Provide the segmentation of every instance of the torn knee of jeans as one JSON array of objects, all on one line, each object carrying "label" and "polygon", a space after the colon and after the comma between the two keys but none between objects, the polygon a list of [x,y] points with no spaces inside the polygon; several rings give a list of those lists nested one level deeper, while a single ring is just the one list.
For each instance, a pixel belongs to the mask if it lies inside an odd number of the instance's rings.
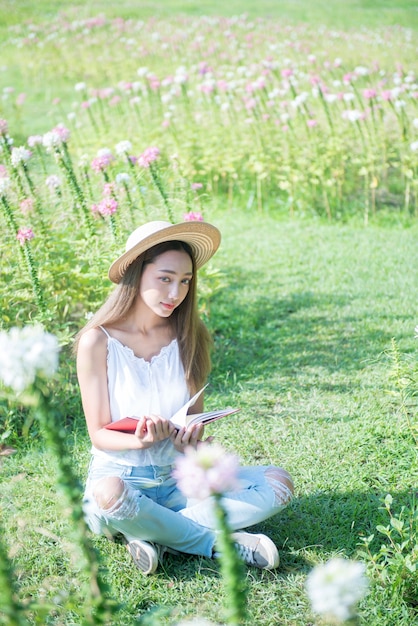
[{"label": "torn knee of jeans", "polygon": [[127,485],[118,477],[107,477],[100,480],[96,485],[94,491],[94,496],[97,503],[101,510],[105,512],[107,516],[116,519],[124,519],[133,517],[137,514],[139,507],[138,497],[135,491]]},{"label": "torn knee of jeans", "polygon": [[276,506],[283,506],[289,503],[292,499],[294,488],[292,479],[289,473],[285,470],[279,467],[272,467],[266,470],[265,475],[267,481],[272,488],[275,494],[275,502]]}]

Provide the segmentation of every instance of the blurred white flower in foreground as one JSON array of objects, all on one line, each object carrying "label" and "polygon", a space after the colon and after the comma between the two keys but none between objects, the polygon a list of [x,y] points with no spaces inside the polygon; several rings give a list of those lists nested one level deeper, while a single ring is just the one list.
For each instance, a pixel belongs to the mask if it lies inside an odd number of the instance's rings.
[{"label": "blurred white flower in foreground", "polygon": [[52,376],[58,367],[59,346],[56,336],[46,332],[41,325],[33,325],[22,328],[13,327],[9,332],[0,331],[0,379],[6,386],[11,388],[17,393],[21,392],[33,384],[37,376],[46,378]]},{"label": "blurred white flower in foreground", "polygon": [[314,612],[338,622],[344,622],[352,617],[356,606],[366,593],[368,586],[368,580],[365,573],[365,567],[362,563],[341,558],[333,558],[326,563],[315,567],[308,576],[306,584],[307,592]]},{"label": "blurred white flower in foreground", "polygon": [[239,466],[239,460],[235,455],[227,453],[220,445],[216,444],[201,443],[196,450],[190,446],[186,448],[185,453],[176,459],[176,466],[173,472],[173,476],[177,481],[179,489],[183,492],[185,497],[203,499],[211,495],[221,494],[234,489],[237,485],[237,474]]}]

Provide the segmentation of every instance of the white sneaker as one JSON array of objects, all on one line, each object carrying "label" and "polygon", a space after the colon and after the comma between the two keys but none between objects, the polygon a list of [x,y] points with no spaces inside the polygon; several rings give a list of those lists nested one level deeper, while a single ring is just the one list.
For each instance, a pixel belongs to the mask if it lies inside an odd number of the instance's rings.
[{"label": "white sneaker", "polygon": [[254,534],[243,532],[237,532],[232,534],[238,553],[245,563],[252,566],[263,569],[273,569],[278,567],[280,559],[277,548],[273,542],[266,536],[262,534]]},{"label": "white sneaker", "polygon": [[133,559],[136,567],[146,575],[154,573],[157,569],[159,557],[159,551],[155,545],[141,540],[133,540],[128,542],[126,546]]}]

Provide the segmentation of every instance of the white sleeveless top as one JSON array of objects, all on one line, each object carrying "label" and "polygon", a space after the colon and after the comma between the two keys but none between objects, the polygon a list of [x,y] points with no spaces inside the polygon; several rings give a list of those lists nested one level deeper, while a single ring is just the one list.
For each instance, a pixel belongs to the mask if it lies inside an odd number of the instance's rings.
[{"label": "white sleeveless top", "polygon": [[[108,337],[107,354],[107,371],[111,418],[113,422],[127,416],[160,415],[168,420],[189,400],[190,396],[185,379],[184,369],[180,357],[177,339],[173,340],[149,361],[136,356],[132,350],[110,335],[104,328],[100,327]],[[92,454],[120,464],[134,466],[163,465],[171,465],[178,454],[169,438],[143,450],[105,451],[92,447]]]}]

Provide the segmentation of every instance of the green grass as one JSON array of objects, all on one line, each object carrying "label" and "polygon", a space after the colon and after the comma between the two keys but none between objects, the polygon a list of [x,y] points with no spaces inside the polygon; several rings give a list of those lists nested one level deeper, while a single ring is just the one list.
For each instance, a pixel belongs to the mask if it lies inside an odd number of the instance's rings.
[{"label": "green grass", "polygon": [[[302,626],[313,620],[304,591],[304,578],[314,564],[338,554],[355,559],[362,538],[374,532],[376,525],[388,522],[380,509],[380,499],[390,492],[394,498],[394,510],[411,503],[418,469],[416,447],[392,397],[388,395],[390,362],[385,354],[394,336],[403,352],[414,351],[415,303],[418,295],[414,272],[418,259],[416,244],[417,228],[337,226],[276,220],[235,210],[210,216],[223,232],[223,242],[215,264],[222,271],[225,288],[213,298],[209,323],[215,337],[216,351],[207,406],[240,405],[242,412],[209,428],[226,448],[238,451],[243,463],[280,463],[288,469],[295,478],[296,496],[292,506],[257,528],[275,539],[281,554],[281,569],[272,573],[248,570],[250,623],[262,626]],[[18,454],[2,461],[1,503],[9,541],[19,577],[20,594],[51,597],[70,592],[76,599],[79,585],[78,563],[65,513],[65,503],[54,494],[54,461],[39,439],[21,444]],[[156,575],[145,578],[133,568],[123,547],[96,539],[108,570],[108,578],[119,601],[128,604],[115,624],[123,624],[156,606],[174,607],[176,616],[204,615],[220,622],[223,608],[218,566],[207,559],[169,556]],[[361,606],[362,623],[372,626],[410,626],[416,617],[416,608],[400,599],[389,601],[388,595],[377,585]],[[79,407],[67,429],[78,475],[85,476],[89,445]],[[49,617],[48,624],[73,624],[70,613]],[[160,624],[172,624],[172,618],[161,617]]]},{"label": "green grass", "polygon": [[40,0],[35,3],[28,0],[2,0],[1,5],[3,10],[2,23],[10,25],[20,22],[22,17],[26,20],[45,20],[53,18],[59,13],[66,13],[72,20],[102,13],[110,17],[119,16],[126,18],[146,19],[152,17],[166,17],[182,14],[194,16],[205,15],[214,15],[233,16],[245,13],[252,17],[269,17],[278,18],[284,21],[309,23],[318,25],[323,24],[339,28],[351,28],[400,25],[414,28],[418,28],[418,10],[415,2],[408,0],[316,0],[312,2],[305,0],[232,0],[226,3],[219,0],[163,0],[159,3],[144,1],[135,3],[130,0],[120,0],[117,4],[108,0],[91,0],[87,3],[67,0]]}]

